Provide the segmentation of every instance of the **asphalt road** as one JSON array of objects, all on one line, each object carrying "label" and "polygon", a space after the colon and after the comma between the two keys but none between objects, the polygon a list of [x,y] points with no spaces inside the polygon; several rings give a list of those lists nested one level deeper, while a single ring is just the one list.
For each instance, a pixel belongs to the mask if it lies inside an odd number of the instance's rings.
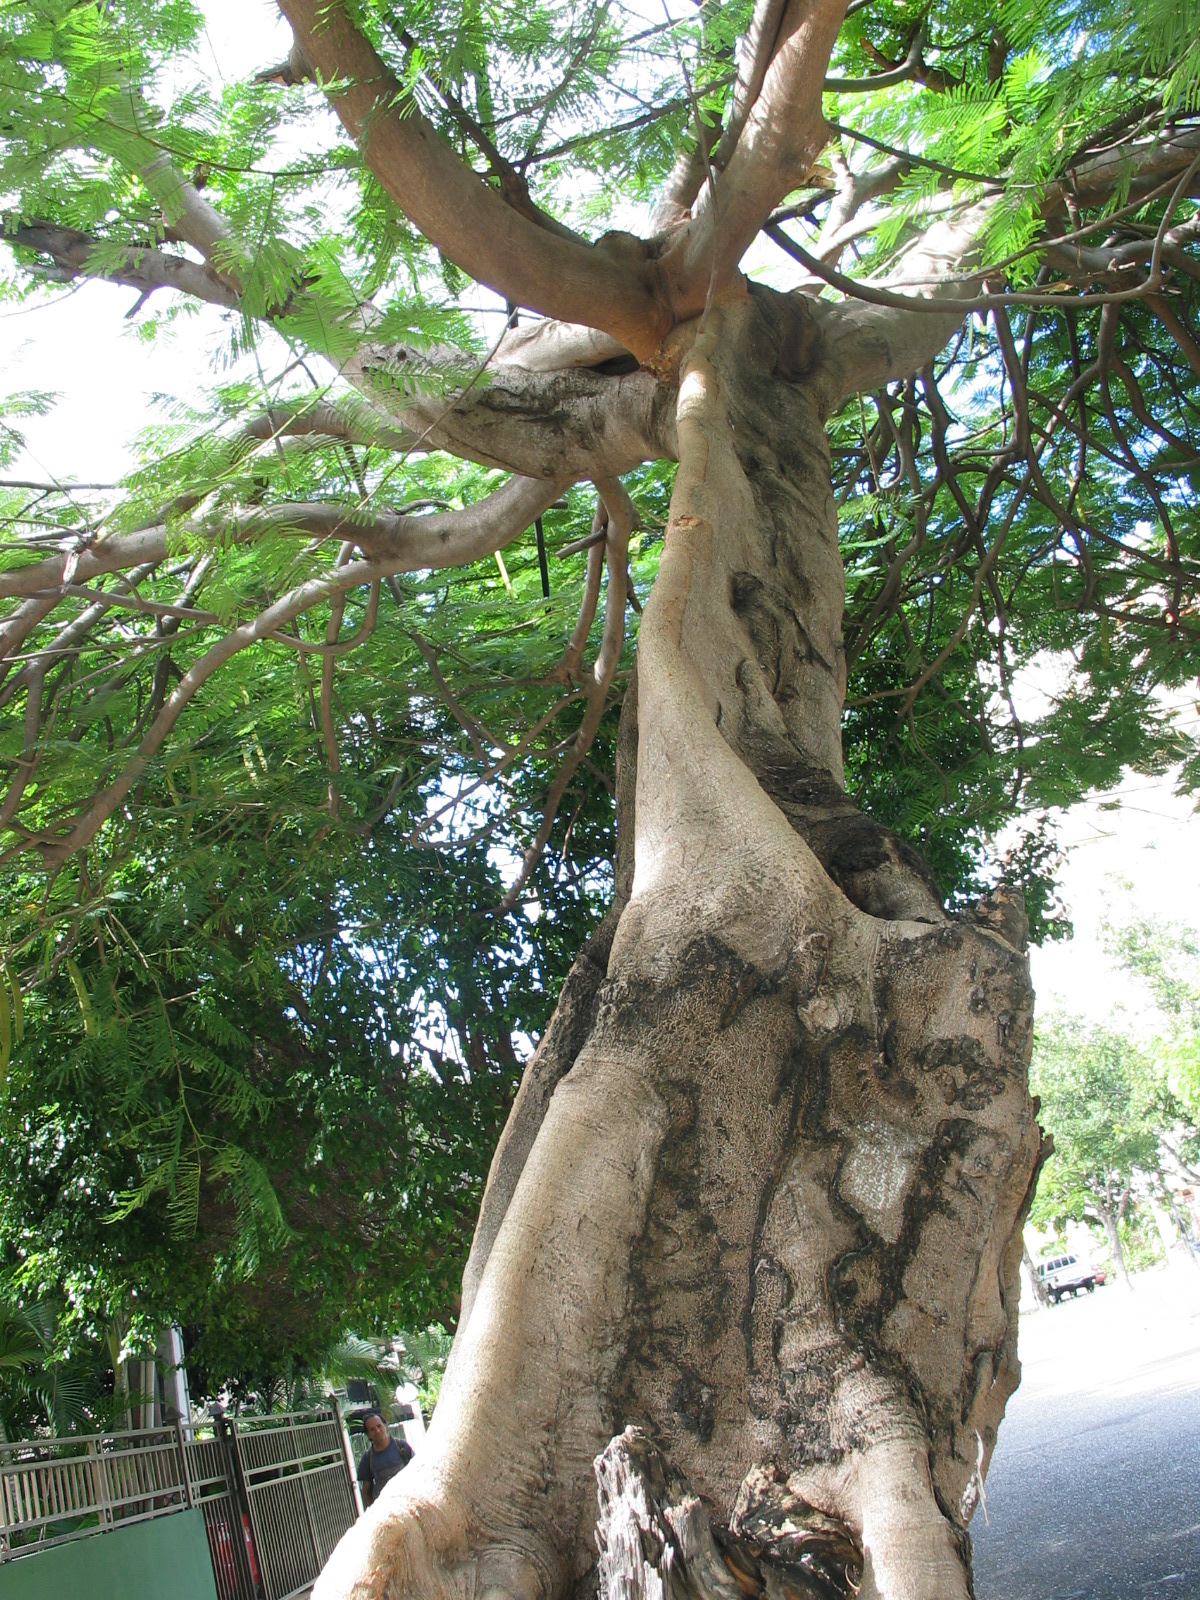
[{"label": "asphalt road", "polygon": [[1008,1409],[986,1483],[988,1523],[978,1510],[972,1522],[978,1600],[1200,1600],[1200,1273],[1184,1262],[1173,1269],[1142,1275],[1133,1294],[1113,1284],[1045,1311],[1023,1312],[1020,1336],[1023,1382]]}]

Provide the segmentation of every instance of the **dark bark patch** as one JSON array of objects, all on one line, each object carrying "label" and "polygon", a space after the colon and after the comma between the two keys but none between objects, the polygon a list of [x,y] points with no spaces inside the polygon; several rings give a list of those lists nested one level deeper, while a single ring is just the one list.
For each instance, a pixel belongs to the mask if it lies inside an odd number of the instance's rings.
[{"label": "dark bark patch", "polygon": [[748,353],[756,362],[757,370],[769,373],[793,384],[814,374],[822,359],[824,339],[822,327],[803,297],[781,294],[751,280],[749,288],[756,315]]},{"label": "dark bark patch", "polygon": [[789,1489],[785,1473],[772,1463],[752,1470],[743,1481],[731,1521],[730,1535],[741,1543],[740,1558],[755,1563],[751,1570],[759,1570],[764,1559],[802,1566],[819,1585],[818,1593],[841,1596],[849,1592],[861,1575],[864,1552],[844,1521],[817,1509]]},{"label": "dark bark patch", "polygon": [[712,1437],[714,1425],[714,1390],[691,1369],[684,1367],[680,1371],[672,1391],[671,1400],[673,1413],[682,1425],[702,1442],[707,1443]]}]

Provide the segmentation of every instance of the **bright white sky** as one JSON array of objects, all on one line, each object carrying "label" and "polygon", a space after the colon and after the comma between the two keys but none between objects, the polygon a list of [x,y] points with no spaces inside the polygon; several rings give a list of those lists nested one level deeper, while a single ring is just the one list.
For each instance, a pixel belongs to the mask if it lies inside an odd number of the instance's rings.
[{"label": "bright white sky", "polygon": [[[1200,823],[1191,800],[1176,795],[1170,782],[1129,774],[1120,789],[1074,807],[1064,815],[1061,836],[1067,857],[1060,888],[1076,929],[1074,939],[1031,951],[1033,979],[1040,1014],[1053,1005],[1099,1021],[1122,1011],[1130,1027],[1151,1027],[1141,989],[1107,961],[1099,935],[1103,920],[1120,922],[1136,915],[1195,926],[1200,920]],[[1194,731],[1199,715],[1195,706],[1181,712],[1181,722]]]},{"label": "bright white sky", "polygon": [[[125,318],[136,292],[94,283],[48,297],[44,304],[0,311],[0,396],[27,389],[56,392],[61,397],[51,416],[22,423],[29,450],[10,475],[78,482],[112,482],[134,464],[131,443],[141,428],[163,417],[152,396],[164,392],[180,394],[217,378],[224,339],[221,314],[208,307],[149,344]],[[1200,921],[1200,825],[1189,801],[1174,796],[1171,783],[1131,776],[1118,792],[1075,808],[1064,819],[1061,839],[1068,852],[1061,888],[1077,929],[1074,940],[1032,952],[1033,972],[1040,1010],[1054,1003],[1098,1021],[1120,1005],[1137,1017],[1139,993],[1108,965],[1099,942],[1099,924],[1106,915],[1118,921],[1136,912],[1172,921]],[[209,68],[229,80],[285,57],[290,37],[270,0],[208,0]],[[1200,719],[1198,706],[1188,705],[1181,714],[1193,728]]]}]

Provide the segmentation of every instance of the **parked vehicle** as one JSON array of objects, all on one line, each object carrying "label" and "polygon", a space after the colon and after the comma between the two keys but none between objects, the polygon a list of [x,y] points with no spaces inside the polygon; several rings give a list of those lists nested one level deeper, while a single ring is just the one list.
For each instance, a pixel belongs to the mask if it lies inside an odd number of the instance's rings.
[{"label": "parked vehicle", "polygon": [[1076,1295],[1082,1290],[1092,1293],[1098,1281],[1103,1281],[1102,1275],[1089,1265],[1081,1262],[1073,1254],[1061,1254],[1039,1263],[1036,1270],[1052,1301],[1056,1303],[1066,1294]]}]

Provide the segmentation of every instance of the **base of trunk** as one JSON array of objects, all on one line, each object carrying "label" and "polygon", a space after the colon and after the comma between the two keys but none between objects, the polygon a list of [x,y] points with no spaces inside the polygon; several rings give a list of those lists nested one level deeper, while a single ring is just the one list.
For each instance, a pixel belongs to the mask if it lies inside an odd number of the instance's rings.
[{"label": "base of trunk", "polygon": [[596,1531],[599,1592],[603,1600],[838,1600],[861,1591],[863,1552],[843,1523],[814,1517],[808,1507],[808,1526],[788,1533],[779,1532],[769,1547],[711,1524],[705,1506],[641,1430],[630,1428],[612,1441],[595,1463],[599,1509]]}]

